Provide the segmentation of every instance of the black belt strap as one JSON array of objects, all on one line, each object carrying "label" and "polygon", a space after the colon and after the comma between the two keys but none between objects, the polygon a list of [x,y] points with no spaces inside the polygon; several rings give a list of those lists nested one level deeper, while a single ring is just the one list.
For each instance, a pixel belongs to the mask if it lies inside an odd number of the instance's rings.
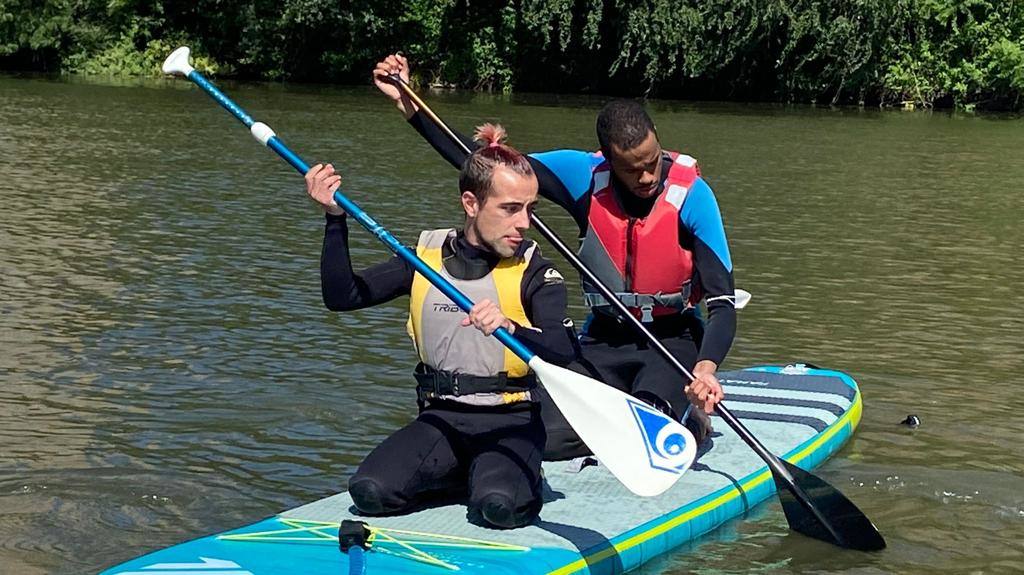
[{"label": "black belt strap", "polygon": [[421,400],[436,398],[442,396],[456,396],[480,393],[500,393],[512,391],[524,391],[536,387],[536,379],[533,372],[524,377],[512,378],[508,377],[506,372],[502,372],[496,376],[476,376],[434,369],[421,363],[416,368],[414,375],[417,382],[417,391]]}]

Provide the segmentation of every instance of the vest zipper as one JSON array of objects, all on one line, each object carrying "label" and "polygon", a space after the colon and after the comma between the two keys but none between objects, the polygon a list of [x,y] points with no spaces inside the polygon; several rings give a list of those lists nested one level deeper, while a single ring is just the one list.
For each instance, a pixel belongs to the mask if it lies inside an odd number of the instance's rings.
[{"label": "vest zipper", "polygon": [[626,253],[624,268],[624,276],[625,292],[632,292],[633,258],[633,231],[637,218],[628,217]]}]

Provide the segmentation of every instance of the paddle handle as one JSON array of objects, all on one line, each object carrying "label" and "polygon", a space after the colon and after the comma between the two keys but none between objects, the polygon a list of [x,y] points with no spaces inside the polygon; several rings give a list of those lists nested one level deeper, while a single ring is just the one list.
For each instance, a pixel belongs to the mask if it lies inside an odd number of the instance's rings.
[{"label": "paddle handle", "polygon": [[415,103],[419,110],[426,114],[455,144],[460,147],[465,154],[469,155],[473,152],[466,145],[450,128],[441,118],[437,116],[400,76],[396,74],[392,74],[387,77],[391,82],[395,84],[404,92],[407,97]]},{"label": "paddle handle", "polygon": [[[340,191],[335,191],[333,198],[336,203],[363,227],[382,242],[394,253],[410,264],[419,273],[468,314],[474,303],[445,278],[423,261],[411,250],[396,239],[388,230],[378,223],[356,204]],[[300,157],[289,149],[265,123],[257,122],[221,91],[198,72],[191,69],[186,77],[197,85],[248,128],[256,139],[274,151],[298,171],[301,175],[305,175],[310,168]],[[525,362],[528,363],[536,355],[504,328],[499,328],[491,334]]]}]

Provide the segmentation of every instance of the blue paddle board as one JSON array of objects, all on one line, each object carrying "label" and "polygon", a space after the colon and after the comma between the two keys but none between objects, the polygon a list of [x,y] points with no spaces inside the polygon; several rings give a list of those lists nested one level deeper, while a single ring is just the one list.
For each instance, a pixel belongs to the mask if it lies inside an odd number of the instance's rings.
[{"label": "blue paddle board", "polygon": [[[538,519],[529,526],[511,530],[489,529],[467,521],[467,508],[461,504],[435,507],[400,516],[370,518],[357,516],[347,493],[342,493],[292,509],[254,524],[159,550],[104,571],[102,575],[296,575],[350,573],[349,556],[339,550],[337,535],[340,520],[364,520],[372,529],[371,546],[362,558],[365,574],[442,574],[447,572],[500,574],[615,574],[635,569],[649,560],[697,538],[772,496],[776,488],[768,467],[722,420],[712,417],[715,429],[710,441],[702,447],[695,465],[666,493],[649,499],[632,495],[602,466],[573,467],[567,462],[545,462],[544,507]],[[719,373],[730,409],[770,451],[809,471],[837,452],[850,437],[861,419],[862,401],[856,382],[845,373],[797,365],[765,366]]]}]

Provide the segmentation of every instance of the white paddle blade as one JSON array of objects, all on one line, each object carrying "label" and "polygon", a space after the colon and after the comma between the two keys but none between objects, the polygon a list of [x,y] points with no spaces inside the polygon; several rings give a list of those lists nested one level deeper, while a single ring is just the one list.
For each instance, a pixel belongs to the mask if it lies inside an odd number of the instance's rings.
[{"label": "white paddle blade", "polygon": [[190,50],[187,46],[182,46],[173,51],[167,58],[162,66],[162,71],[166,74],[179,74],[187,77],[194,69],[190,63]]},{"label": "white paddle blade", "polygon": [[540,381],[574,430],[608,470],[633,493],[640,496],[656,496],[670,488],[692,464],[696,454],[696,442],[692,434],[682,424],[645,403],[601,382],[569,370],[552,365],[535,356],[528,362]]}]

